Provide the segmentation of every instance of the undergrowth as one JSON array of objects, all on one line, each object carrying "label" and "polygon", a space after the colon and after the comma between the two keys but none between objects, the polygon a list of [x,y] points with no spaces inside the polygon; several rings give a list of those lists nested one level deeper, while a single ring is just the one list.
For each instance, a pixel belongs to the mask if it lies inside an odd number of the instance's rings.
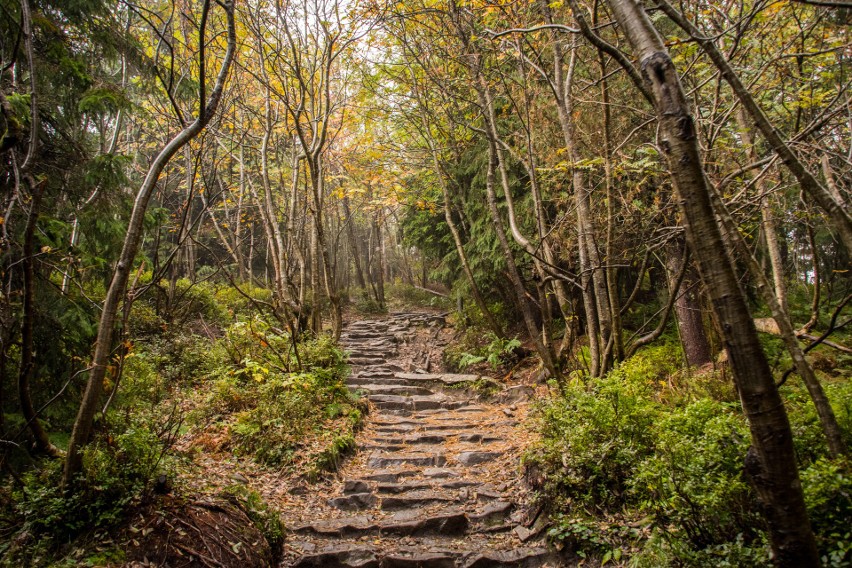
[{"label": "undergrowth", "polygon": [[[750,442],[750,432],[731,385],[712,372],[692,376],[682,369],[679,345],[668,343],[644,349],[602,378],[593,379],[577,376],[563,383],[551,383],[554,396],[538,405],[534,418],[540,437],[524,457],[527,474],[555,521],[548,535],[562,546],[606,562],[620,560],[634,566],[764,566],[770,563],[766,533],[756,496],[742,468]],[[816,414],[804,388],[791,383],[783,389],[794,433],[806,500],[825,566],[848,566],[852,561],[852,542],[848,520],[852,515],[852,468],[847,460],[829,460]],[[825,384],[848,443],[852,440],[852,421],[849,407],[852,389],[846,379]]]},{"label": "undergrowth", "polygon": [[[305,336],[296,343],[263,308],[271,297],[268,290],[246,286],[242,293],[222,284],[178,280],[171,292],[164,281],[132,305],[128,334],[104,384],[107,394],[119,386],[96,421],[92,440],[83,451],[83,469],[71,493],[62,488],[62,460],[19,460],[9,465],[19,472],[0,487],[0,566],[95,565],[121,561],[122,551],[108,539],[136,511],[143,511],[154,498],[155,490],[190,496],[204,490],[186,480],[198,478],[199,470],[192,458],[206,450],[241,455],[266,467],[283,468],[314,478],[338,467],[345,454],[354,447],[354,431],[360,427],[365,405],[344,386],[348,369],[344,353],[327,335]],[[230,487],[226,492],[239,501],[275,551],[284,537],[277,513],[256,493],[245,487]],[[206,446],[204,440],[218,435],[222,443]]]}]

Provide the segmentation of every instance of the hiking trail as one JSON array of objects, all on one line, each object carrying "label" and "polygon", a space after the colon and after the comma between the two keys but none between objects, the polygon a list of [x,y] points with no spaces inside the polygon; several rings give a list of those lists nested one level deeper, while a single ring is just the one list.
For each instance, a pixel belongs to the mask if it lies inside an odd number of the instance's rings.
[{"label": "hiking trail", "polygon": [[[364,393],[372,409],[357,439],[357,453],[342,466],[336,479],[323,486],[303,488],[285,512],[284,520],[288,530],[283,567],[413,568],[557,567],[563,564],[545,547],[539,511],[527,507],[527,492],[520,478],[519,456],[528,434],[521,426],[531,389],[521,386],[506,388],[490,379],[474,375],[424,372],[431,367],[435,349],[441,347],[438,337],[445,324],[443,316],[433,313],[403,312],[376,319],[351,322],[345,329],[340,342],[350,355],[349,389]],[[497,390],[497,394],[486,398],[479,394],[483,386]],[[422,348],[412,355],[418,339]]]}]

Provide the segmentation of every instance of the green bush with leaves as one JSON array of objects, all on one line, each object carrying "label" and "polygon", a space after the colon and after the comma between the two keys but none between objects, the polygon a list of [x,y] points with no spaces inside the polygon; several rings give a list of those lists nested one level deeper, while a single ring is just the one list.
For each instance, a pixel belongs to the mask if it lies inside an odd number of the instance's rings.
[{"label": "green bush with leaves", "polygon": [[701,399],[684,407],[670,409],[653,424],[654,453],[638,464],[630,482],[632,492],[639,504],[639,510],[652,515],[655,527],[664,527],[669,539],[685,539],[694,550],[702,550],[716,544],[735,541],[740,537],[747,545],[758,539],[763,523],[755,505],[755,496],[743,473],[743,460],[750,442],[750,435],[744,419],[735,406],[706,399]]},{"label": "green bush with leaves", "polygon": [[824,566],[837,567],[852,565],[852,528],[849,523],[852,518],[852,462],[847,458],[832,460],[821,458],[800,472],[810,520],[815,533]]},{"label": "green bush with leaves", "polygon": [[460,341],[446,349],[444,355],[444,361],[451,369],[461,370],[486,361],[494,371],[501,366],[510,362],[516,358],[516,352],[521,346],[521,342],[516,338],[507,339],[501,338],[490,332],[484,333],[474,327],[469,327],[463,335]]},{"label": "green bush with leaves", "polygon": [[628,490],[635,466],[653,452],[652,426],[662,411],[651,396],[652,388],[646,381],[624,373],[620,368],[601,379],[585,383],[577,378],[561,386],[561,395],[538,407],[536,419],[541,439],[524,458],[528,466],[538,469],[544,481],[542,489],[549,497],[555,498],[554,505],[561,508],[579,507],[603,512],[619,510],[631,496]]},{"label": "green bush with leaves", "polygon": [[509,361],[513,357],[515,350],[521,346],[520,342],[517,338],[507,339],[500,338],[490,334],[490,342],[475,353],[462,353],[458,361],[457,366],[461,369],[463,369],[482,362],[487,362],[491,368],[496,370],[499,366]]},{"label": "green bush with leaves", "polygon": [[167,457],[168,441],[154,433],[160,430],[171,430],[168,426],[160,428],[143,418],[131,414],[128,422],[112,413],[105,431],[84,449],[83,470],[76,482],[81,490],[67,494],[61,487],[61,461],[56,460],[45,462],[43,467],[22,474],[22,484],[12,492],[13,506],[23,524],[23,529],[38,537],[60,543],[88,529],[111,526],[126,516],[129,504],[140,499],[157,473],[171,470],[171,463]]},{"label": "green bush with leaves", "polygon": [[294,347],[288,336],[280,334],[258,317],[231,325],[215,347],[225,354],[224,363],[210,374],[212,382],[207,399],[196,414],[196,422],[206,424],[212,418],[227,424],[230,434],[230,446],[237,454],[250,456],[261,463],[274,466],[288,465],[298,458],[312,463],[308,469],[326,470],[335,468],[341,454],[352,448],[352,431],[360,425],[363,409],[362,403],[346,387],[344,380],[348,371],[345,354],[330,336],[324,335],[302,341]]},{"label": "green bush with leaves", "polygon": [[[554,523],[549,535],[582,553],[593,553],[600,559],[614,560],[617,549],[632,550],[632,566],[759,567],[770,563],[767,539],[756,496],[744,472],[744,461],[752,438],[738,403],[729,396],[730,388],[708,382],[723,380],[713,374],[701,378],[682,374],[677,345],[665,344],[644,349],[602,378],[584,380],[580,376],[562,384],[552,383],[555,396],[539,405],[535,414],[540,437],[523,458],[542,498],[549,505]],[[852,562],[852,533],[847,522],[852,516],[852,468],[847,460],[829,460],[819,421],[805,388],[792,382],[782,389],[794,432],[806,501],[824,565],[847,566]],[[850,440],[850,382],[838,381],[825,384],[845,438]],[[642,537],[634,529],[646,527]]]}]

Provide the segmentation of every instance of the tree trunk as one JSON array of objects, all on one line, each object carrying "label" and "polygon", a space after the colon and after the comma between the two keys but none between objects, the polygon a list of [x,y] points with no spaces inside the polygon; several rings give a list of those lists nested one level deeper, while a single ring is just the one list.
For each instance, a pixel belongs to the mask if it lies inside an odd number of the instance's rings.
[{"label": "tree trunk", "polygon": [[641,5],[634,0],[609,0],[609,5],[640,61],[644,80],[652,94],[659,123],[661,143],[667,158],[685,222],[689,244],[696,257],[702,279],[705,284],[751,430],[753,449],[747,461],[756,490],[764,504],[768,530],[776,564],[785,567],[817,567],[819,563],[815,542],[808,518],[793,447],[792,434],[786,412],[761,345],[743,293],[739,286],[731,259],[726,254],[721,232],[711,204],[711,192],[702,167],[693,121],[688,109],[684,92],[670,57],[661,39]]},{"label": "tree trunk", "polygon": [[[755,186],[759,194],[763,233],[772,272],[776,299],[785,313],[789,313],[787,298],[787,293],[782,256],[777,234],[777,230],[771,205],[771,197],[768,193],[768,189],[764,176],[756,181]],[[758,160],[752,131],[748,125],[742,106],[737,114],[737,120],[743,142],[747,149],[747,153],[752,163]]]},{"label": "tree trunk", "polygon": [[[705,330],[700,303],[699,287],[700,283],[698,276],[691,266],[682,266],[688,259],[685,253],[685,244],[681,237],[667,246],[666,265],[670,294],[676,295],[674,307],[677,320],[680,338],[686,362],[691,367],[701,366],[712,361],[710,347]],[[678,277],[685,269],[685,273],[680,283]]]},{"label": "tree trunk", "polygon": [[30,175],[26,173],[25,177],[31,189],[31,203],[24,234],[22,266],[23,278],[23,294],[20,366],[18,380],[18,394],[22,414],[33,437],[37,451],[53,457],[58,457],[61,453],[50,441],[34,408],[30,390],[30,382],[35,366],[34,338],[35,302],[35,251],[34,247],[35,231],[44,185],[36,183]]},{"label": "tree trunk", "polygon": [[[74,424],[68,447],[63,476],[63,485],[69,488],[82,467],[82,447],[89,439],[95,414],[98,408],[112,348],[112,339],[118,310],[126,292],[129,276],[140,244],[147,207],[160,175],[174,154],[201,132],[214,115],[220,101],[236,47],[236,38],[233,3],[223,4],[227,18],[227,50],[213,89],[207,100],[205,80],[202,75],[199,87],[199,115],[196,120],[179,132],[160,152],[153,161],[137,194],[131,214],[121,253],[104,300],[86,388]],[[204,69],[205,28],[210,5],[209,0],[205,0],[200,27],[199,48],[200,68]]]},{"label": "tree trunk", "polygon": [[374,258],[376,258],[376,264],[374,273],[377,287],[377,302],[381,310],[385,310],[385,289],[384,285],[385,279],[385,259],[383,238],[380,225],[378,218],[379,212],[374,213],[372,220],[373,230],[376,240],[376,245]]},{"label": "tree trunk", "polygon": [[342,204],[346,218],[345,222],[347,226],[347,232],[350,244],[350,250],[354,262],[357,281],[360,288],[366,290],[366,284],[362,268],[358,242],[355,235],[354,219],[352,216],[348,196],[342,197]]},{"label": "tree trunk", "polygon": [[842,438],[842,433],[833,410],[815,373],[799,343],[790,318],[774,294],[772,286],[746,244],[720,196],[715,191],[712,196],[717,213],[722,221],[722,225],[730,248],[738,250],[741,257],[746,263],[756,283],[757,290],[768,307],[778,327],[779,333],[792,359],[797,372],[801,377],[815,406],[827,443],[830,454],[835,457],[845,454],[847,450]]}]

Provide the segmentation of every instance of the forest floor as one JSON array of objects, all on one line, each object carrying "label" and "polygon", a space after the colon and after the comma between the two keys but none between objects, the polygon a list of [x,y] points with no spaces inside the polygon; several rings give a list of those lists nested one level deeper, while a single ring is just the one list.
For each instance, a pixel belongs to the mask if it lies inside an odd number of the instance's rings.
[{"label": "forest floor", "polygon": [[[272,551],[280,566],[411,568],[526,566],[556,567],[566,564],[545,543],[545,518],[523,479],[521,456],[535,435],[525,422],[531,402],[536,396],[536,386],[525,384],[533,373],[517,369],[495,380],[484,372],[464,375],[446,372],[443,361],[444,349],[456,341],[456,332],[438,311],[421,309],[360,318],[349,316],[340,344],[349,354],[348,389],[363,394],[369,409],[355,437],[355,445],[337,465],[335,473],[309,477],[304,468],[268,468],[247,456],[235,457],[227,445],[227,431],[209,430],[186,435],[175,445],[178,452],[195,455],[191,476],[182,476],[177,494],[223,495],[237,486],[259,494],[271,510],[278,511],[284,528],[283,551]],[[211,566],[267,566],[271,551],[254,535],[222,540],[205,529],[220,523],[227,503],[194,502],[172,507],[168,527],[155,527],[150,518],[165,518],[162,514],[137,517],[136,532],[127,535],[129,566],[157,566],[150,552],[171,547],[170,556],[203,554]],[[178,542],[186,532],[168,528],[176,523],[197,528],[197,541]],[[245,543],[241,550],[232,549],[235,542]],[[315,453],[308,447],[302,450],[307,455]],[[247,525],[235,518],[234,526]]]}]

